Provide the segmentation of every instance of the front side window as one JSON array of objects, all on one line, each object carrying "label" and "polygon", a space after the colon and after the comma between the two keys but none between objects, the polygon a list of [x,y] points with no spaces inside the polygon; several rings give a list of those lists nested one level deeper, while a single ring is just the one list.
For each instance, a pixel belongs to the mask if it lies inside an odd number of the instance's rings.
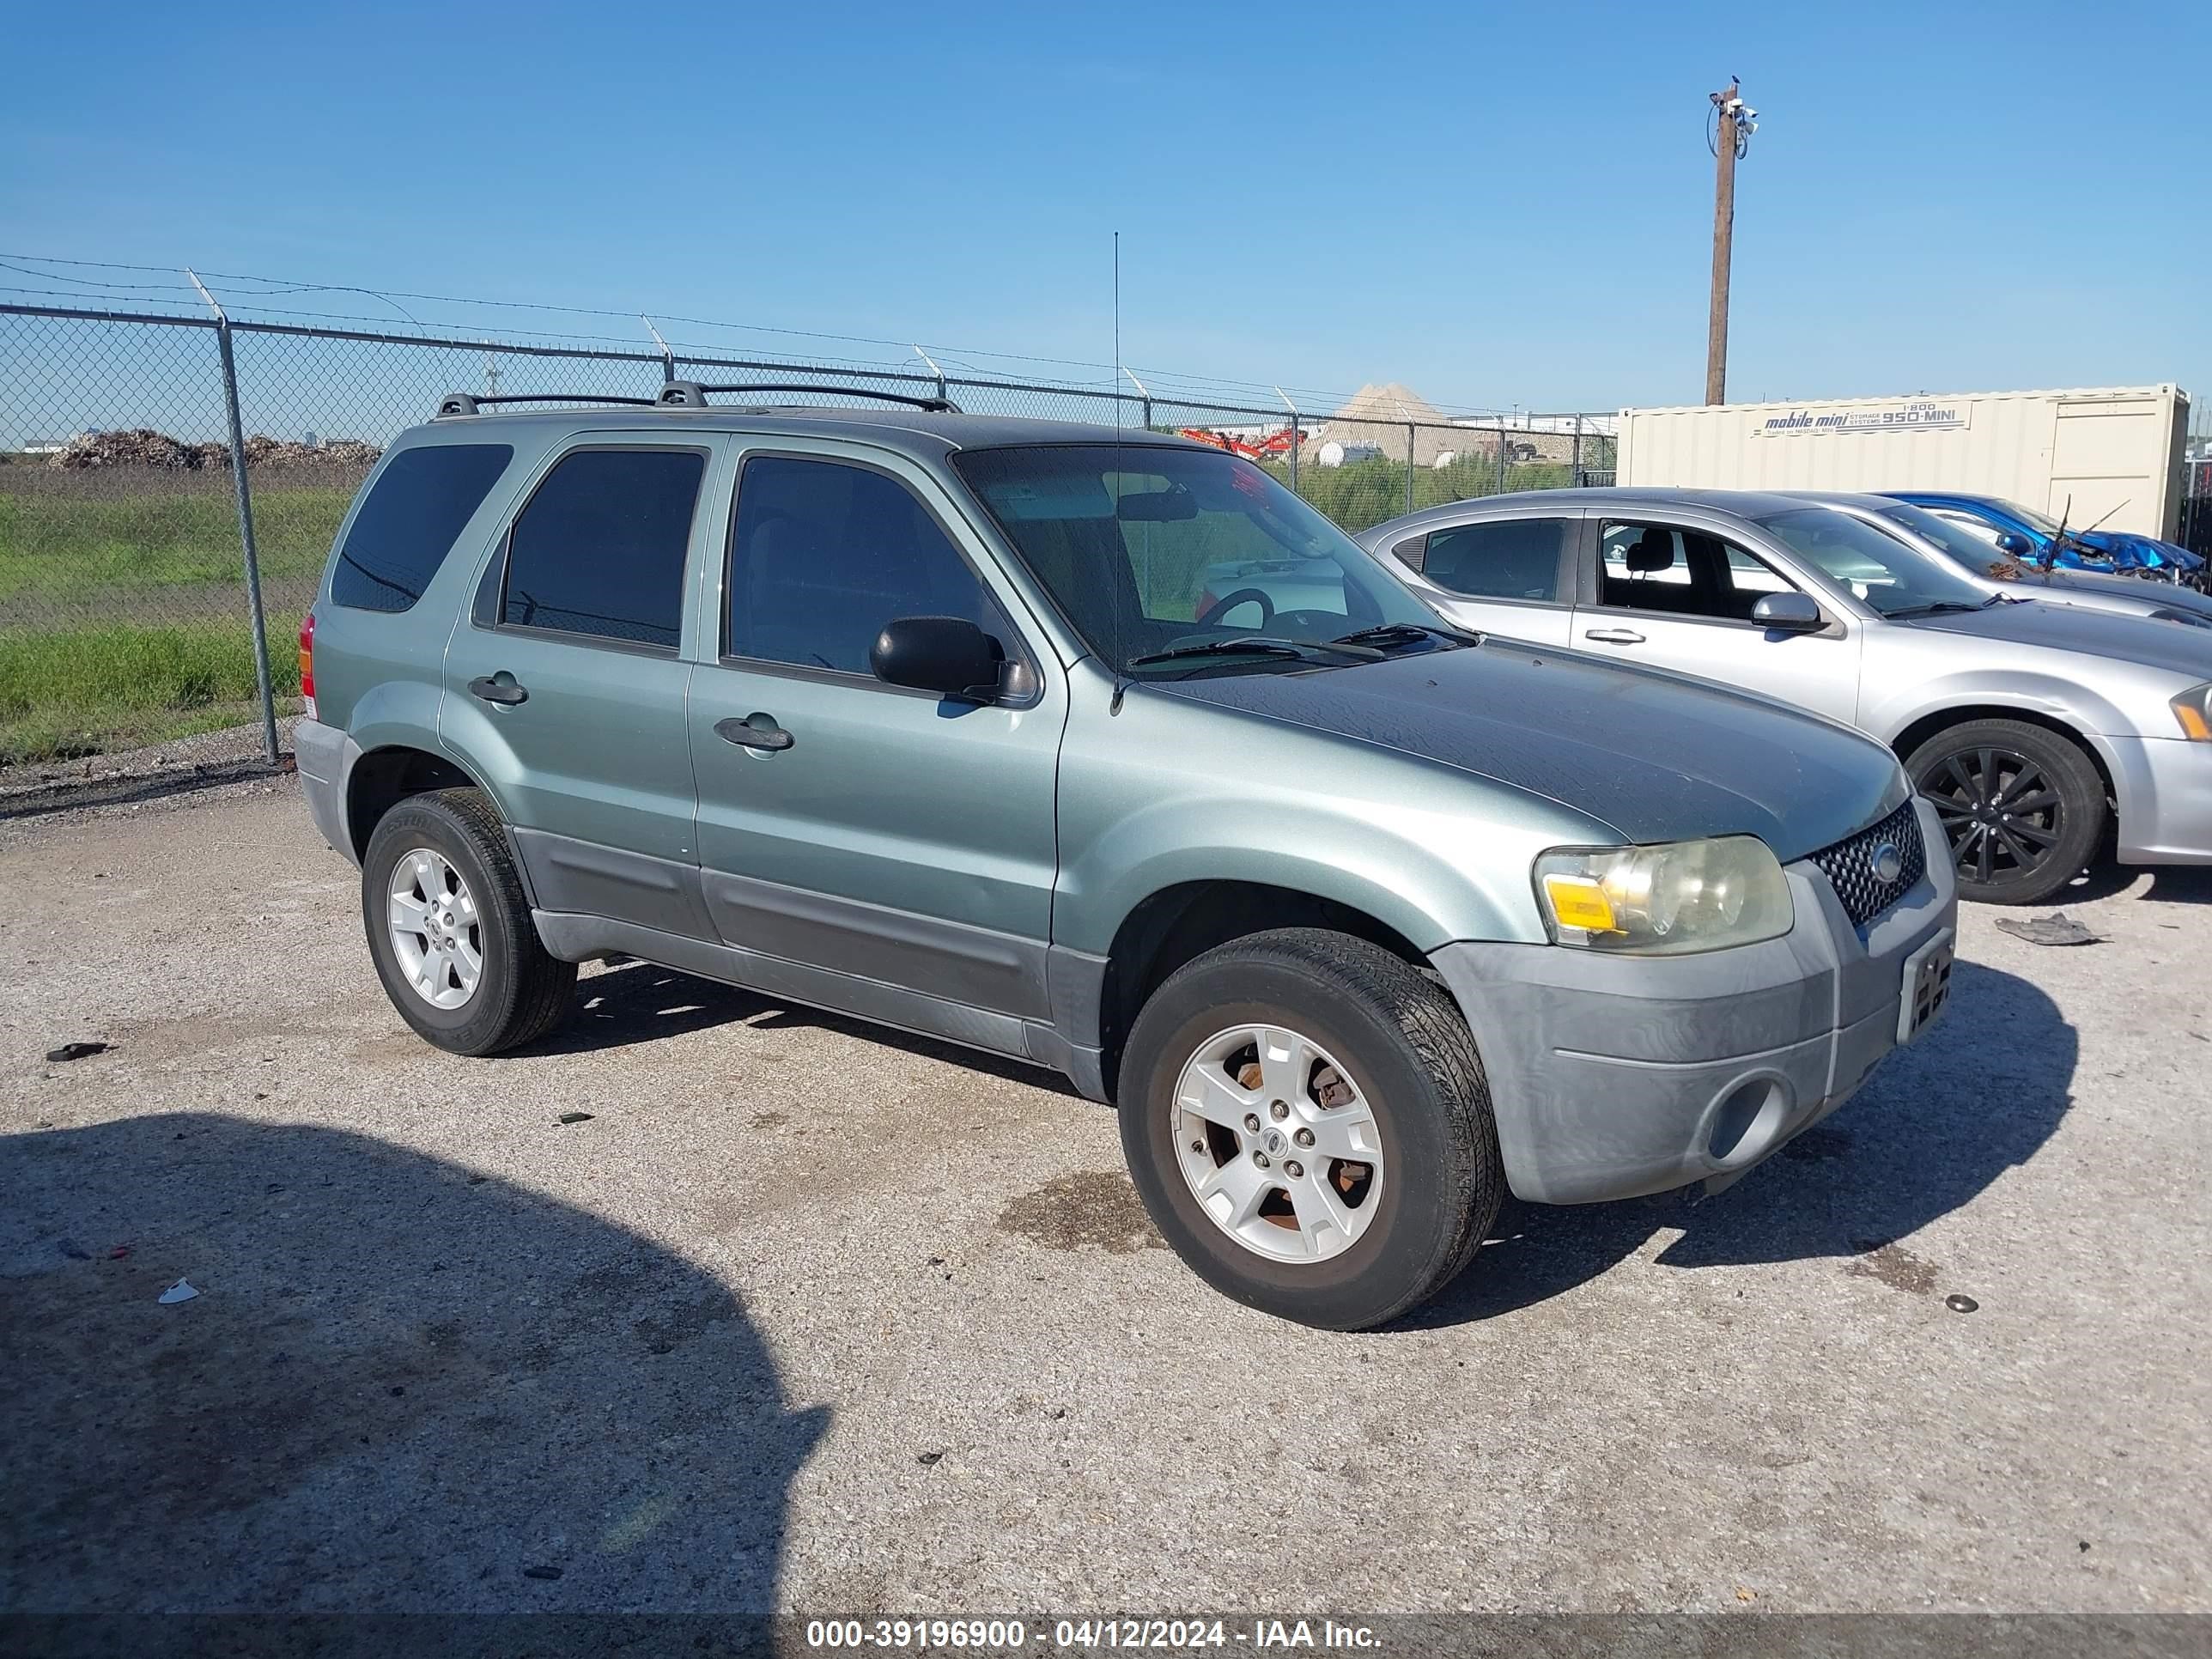
[{"label": "front side window", "polygon": [[1558,602],[1560,556],[1571,521],[1560,517],[1486,521],[1431,532],[1427,538],[1422,568],[1430,579],[1455,594],[1521,601]]},{"label": "front side window", "polygon": [[1759,521],[1763,529],[1884,617],[1924,614],[1940,611],[1978,610],[1998,599],[1967,580],[1947,561],[1923,552],[1853,514],[1829,508],[1807,507],[1773,514]]},{"label": "front side window", "polygon": [[[1254,464],[1218,452],[1154,445],[1085,445],[974,449],[955,455],[954,465],[1088,647],[1105,661],[1136,673],[1246,672],[1346,664],[1390,648],[1430,648],[1457,643],[1437,634],[1440,620],[1373,556]],[[1404,637],[1332,652],[1326,647],[1352,634],[1396,623]]]},{"label": "front side window", "polygon": [[386,612],[404,612],[420,599],[466,525],[512,459],[513,449],[506,445],[444,444],[410,448],[393,456],[383,468],[349,528],[331,574],[331,599],[340,606]]},{"label": "front side window", "polygon": [[628,447],[579,450],[564,456],[537,489],[512,526],[499,614],[502,624],[555,630],[672,650],[679,642],[684,568],[706,457],[696,450]]},{"label": "front side window", "polygon": [[763,455],[745,462],[738,487],[726,586],[725,655],[867,676],[871,646],[886,623],[911,616],[956,617],[974,622],[1010,653],[1013,643],[1006,619],[936,520],[902,483],[871,468],[833,461]]},{"label": "front side window", "polygon": [[1759,599],[1771,594],[1796,591],[1784,577],[1747,550],[1694,530],[1655,524],[1613,521],[1604,525],[1601,536],[1601,603],[1607,607],[1748,623]]}]

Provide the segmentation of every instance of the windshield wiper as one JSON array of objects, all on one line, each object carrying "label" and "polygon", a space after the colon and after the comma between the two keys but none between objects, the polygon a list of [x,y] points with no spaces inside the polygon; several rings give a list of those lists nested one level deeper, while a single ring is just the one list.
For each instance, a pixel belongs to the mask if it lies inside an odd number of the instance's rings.
[{"label": "windshield wiper", "polygon": [[1325,661],[1328,653],[1360,661],[1380,660],[1386,653],[1378,649],[1344,641],[1303,642],[1265,635],[1246,635],[1181,646],[1133,657],[1127,665],[1133,668],[1189,659],[1240,654],[1266,655]]},{"label": "windshield wiper", "polygon": [[1986,608],[2002,596],[1992,596],[1991,599],[1972,604],[1947,600],[1901,608],[1887,613],[1887,619],[1899,619],[1940,614],[1975,612]]},{"label": "windshield wiper", "polygon": [[1480,635],[1462,630],[1407,622],[1394,622],[1364,628],[1334,640],[1334,644],[1370,643],[1380,646],[1410,643],[1426,639],[1439,639],[1458,646],[1474,646],[1482,643]]}]

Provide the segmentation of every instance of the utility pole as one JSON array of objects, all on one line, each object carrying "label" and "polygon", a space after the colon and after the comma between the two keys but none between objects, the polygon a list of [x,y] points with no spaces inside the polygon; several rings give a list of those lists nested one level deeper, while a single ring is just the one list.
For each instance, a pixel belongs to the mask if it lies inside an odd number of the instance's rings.
[{"label": "utility pole", "polygon": [[1705,400],[1709,405],[1725,403],[1725,393],[1735,167],[1756,127],[1756,112],[1741,99],[1739,82],[1733,76],[1728,89],[1709,94],[1717,116],[1711,145],[1717,161]]}]

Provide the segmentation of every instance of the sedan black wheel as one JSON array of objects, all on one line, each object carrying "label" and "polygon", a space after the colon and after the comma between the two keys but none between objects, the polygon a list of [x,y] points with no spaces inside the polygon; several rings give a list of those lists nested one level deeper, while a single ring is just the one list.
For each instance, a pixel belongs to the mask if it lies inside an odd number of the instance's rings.
[{"label": "sedan black wheel", "polygon": [[1964,723],[1930,738],[1909,757],[1906,766],[1918,789],[1935,806],[1949,846],[1961,896],[1986,903],[2041,903],[2063,889],[2085,866],[2105,823],[2106,804],[2101,779],[2082,750],[2060,734],[2026,722],[1990,719]]}]

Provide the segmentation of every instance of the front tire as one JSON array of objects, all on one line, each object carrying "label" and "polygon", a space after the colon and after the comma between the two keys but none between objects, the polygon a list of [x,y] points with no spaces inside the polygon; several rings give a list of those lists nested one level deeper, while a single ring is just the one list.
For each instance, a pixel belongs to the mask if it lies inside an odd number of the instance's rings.
[{"label": "front tire", "polygon": [[2087,865],[2106,825],[2107,809],[2103,781],[2080,746],[2045,727],[2023,721],[1993,719],[1964,722],[1932,736],[1907,758],[1906,769],[1918,791],[1934,804],[1948,839],[1961,898],[1993,904],[2033,905],[2060,893]]},{"label": "front tire", "polygon": [[488,1055],[531,1042],[557,1026],[570,1007],[577,969],[547,954],[537,933],[505,829],[485,796],[471,787],[417,794],[394,806],[377,824],[362,861],[363,924],[378,974],[395,1008],[416,1032],[437,1048],[465,1055]]},{"label": "front tire", "polygon": [[1471,1035],[1455,1005],[1432,980],[1386,950],[1347,935],[1316,929],[1281,929],[1235,940],[1188,963],[1154,991],[1133,1026],[1120,1070],[1120,1129],[1133,1180],[1152,1221],[1188,1267],[1224,1295],[1279,1316],[1325,1329],[1358,1330],[1385,1323],[1427,1298],[1465,1268],[1495,1217],[1505,1188],[1489,1095]]}]

